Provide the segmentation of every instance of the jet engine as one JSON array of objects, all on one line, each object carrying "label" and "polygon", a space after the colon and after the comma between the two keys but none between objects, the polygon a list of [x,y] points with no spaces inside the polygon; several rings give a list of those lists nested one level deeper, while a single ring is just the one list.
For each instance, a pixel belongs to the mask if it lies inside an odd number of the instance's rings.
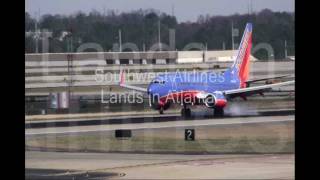
[{"label": "jet engine", "polygon": [[155,95],[149,94],[149,103],[150,107],[151,107],[156,110],[159,110],[162,106],[164,111],[165,110],[167,109],[171,106],[171,102],[167,101],[169,102],[161,102],[159,98],[159,96]]},{"label": "jet engine", "polygon": [[217,101],[215,95],[211,94],[209,94],[205,97],[204,102],[205,106],[209,108],[211,108],[215,107]]},{"label": "jet engine", "polygon": [[210,108],[223,107],[225,106],[227,101],[226,100],[223,94],[218,92],[216,93],[200,93],[196,96],[197,98],[197,103],[195,104],[203,104],[207,107]]}]

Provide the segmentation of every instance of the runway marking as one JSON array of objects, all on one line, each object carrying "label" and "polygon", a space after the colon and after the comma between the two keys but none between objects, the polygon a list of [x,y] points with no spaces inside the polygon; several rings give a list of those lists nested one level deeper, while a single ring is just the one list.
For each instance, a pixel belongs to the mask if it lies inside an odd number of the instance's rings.
[{"label": "runway marking", "polygon": [[37,135],[61,134],[79,133],[98,132],[113,131],[117,129],[129,129],[133,130],[150,129],[170,128],[193,127],[207,126],[228,125],[248,124],[261,123],[284,122],[294,121],[294,116],[273,116],[271,117],[257,117],[247,118],[249,117],[242,118],[220,119],[199,120],[187,121],[162,122],[151,123],[147,123],[125,124],[105,125],[91,126],[69,127],[48,128],[32,129],[27,129],[25,133],[26,136]]}]

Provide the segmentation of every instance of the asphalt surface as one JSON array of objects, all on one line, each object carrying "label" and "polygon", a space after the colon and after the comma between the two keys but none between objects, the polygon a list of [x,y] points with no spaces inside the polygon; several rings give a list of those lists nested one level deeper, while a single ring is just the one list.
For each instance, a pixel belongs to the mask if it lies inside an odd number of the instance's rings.
[{"label": "asphalt surface", "polygon": [[294,155],[290,154],[274,155],[276,154],[244,155],[192,155],[152,154],[136,154],[114,153],[68,153],[46,152],[26,151],[26,179],[106,179],[110,178],[121,179],[150,179],[154,178],[159,179],[172,178],[177,179],[209,179],[258,179],[294,179]]},{"label": "asphalt surface", "polygon": [[[193,116],[186,118],[181,117],[181,115],[177,114],[152,115],[128,116],[124,116],[104,118],[75,119],[57,120],[43,121],[25,122],[25,129],[38,128],[62,127],[86,126],[95,125],[127,124],[140,123],[160,122],[181,121],[189,120],[208,119],[213,119],[210,115],[203,113],[202,114],[194,112]],[[231,118],[251,117],[268,116],[281,116],[294,115],[295,110],[291,109],[282,109],[278,110],[269,110],[251,111],[247,111],[247,113],[235,115],[230,114],[226,114],[222,119]]]},{"label": "asphalt surface", "polygon": [[294,121],[294,115],[289,115],[287,116],[261,116],[245,117],[223,118],[206,119],[198,120],[185,120],[177,121],[155,122],[136,123],[128,124],[116,124],[98,125],[82,126],[60,127],[36,128],[30,128],[25,130],[25,135],[28,136],[37,135],[60,134],[82,133],[87,132],[96,132],[113,131],[119,129],[129,129],[133,130],[144,129],[149,129],[170,128],[189,127],[208,126],[231,125],[241,124],[264,123],[279,122],[283,122]]},{"label": "asphalt surface", "polygon": [[[124,153],[89,153],[67,152],[50,152],[26,151],[25,161],[26,165],[25,173],[26,179],[43,179],[47,180],[56,179],[156,179],[258,179],[294,179],[294,154],[223,154],[203,155],[181,154],[146,154]],[[279,111],[269,112],[263,115],[259,114],[249,114],[232,116],[221,118],[204,117],[195,119],[182,119],[176,115],[167,115],[159,116],[159,121],[154,122],[154,118],[149,119],[144,117],[142,123],[129,121],[122,117],[116,119],[112,118],[105,122],[110,124],[80,125],[74,124],[70,126],[69,122],[63,122],[68,126],[52,127],[48,127],[26,128],[26,137],[39,135],[60,134],[64,134],[112,131],[118,129],[130,129],[134,130],[189,127],[212,127],[219,126],[223,127],[235,125],[294,122],[294,110],[288,110],[284,111]],[[117,123],[109,123],[113,121],[117,121]]]},{"label": "asphalt surface", "polygon": [[[68,152],[50,152],[26,151],[25,161],[26,165],[25,174],[26,179],[58,180],[73,179],[184,179],[294,179],[294,154],[213,154],[209,155],[181,154],[154,154],[116,153],[90,153]],[[26,123],[26,137],[31,137],[54,134],[69,134],[109,132],[119,129],[130,129],[134,130],[155,129],[161,130],[171,128],[198,127],[223,127],[247,124],[289,123],[294,121],[294,110],[290,109],[281,110],[260,110],[256,112],[247,111],[243,113],[234,115],[228,114],[223,118],[213,118],[204,114],[199,114],[195,113],[194,116],[188,119],[181,118],[179,114],[161,115],[156,116],[152,115],[141,117],[129,117],[131,116],[112,117],[104,119],[83,119],[85,120],[70,119],[55,121],[36,121]]]},{"label": "asphalt surface", "polygon": [[82,172],[66,170],[45,169],[44,169],[25,168],[25,179],[36,180],[57,180],[55,179],[64,180],[68,180],[73,179],[80,180],[99,179],[107,179],[113,176],[120,176],[116,173],[111,173],[91,172]]}]

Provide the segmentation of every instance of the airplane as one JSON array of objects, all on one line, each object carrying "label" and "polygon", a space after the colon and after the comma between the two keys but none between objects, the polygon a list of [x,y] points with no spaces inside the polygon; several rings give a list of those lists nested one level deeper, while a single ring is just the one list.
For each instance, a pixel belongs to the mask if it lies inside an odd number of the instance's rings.
[{"label": "airplane", "polygon": [[154,78],[149,85],[145,88],[129,85],[125,83],[125,74],[123,70],[120,70],[119,79],[119,84],[121,87],[141,92],[147,93],[149,97],[149,103],[152,108],[159,111],[161,115],[174,103],[178,103],[182,104],[181,115],[187,117],[191,116],[191,110],[187,106],[194,105],[204,105],[208,108],[213,109],[213,116],[217,116],[220,117],[224,115],[224,108],[227,104],[227,101],[236,97],[240,97],[247,101],[246,97],[255,94],[263,95],[263,92],[270,90],[275,87],[294,84],[294,80],[290,81],[251,87],[251,83],[271,79],[287,77],[286,76],[249,80],[249,74],[250,58],[252,43],[252,23],[247,23],[241,42],[233,63],[232,66],[222,73],[211,72],[173,72],[162,74]]}]

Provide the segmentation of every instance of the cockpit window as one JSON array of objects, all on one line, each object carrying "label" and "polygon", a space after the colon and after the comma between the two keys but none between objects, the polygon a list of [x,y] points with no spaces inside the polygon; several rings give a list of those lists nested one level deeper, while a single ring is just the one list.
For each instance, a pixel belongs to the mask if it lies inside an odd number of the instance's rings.
[{"label": "cockpit window", "polygon": [[153,83],[156,84],[164,84],[165,82],[166,81],[158,80],[154,80]]}]

